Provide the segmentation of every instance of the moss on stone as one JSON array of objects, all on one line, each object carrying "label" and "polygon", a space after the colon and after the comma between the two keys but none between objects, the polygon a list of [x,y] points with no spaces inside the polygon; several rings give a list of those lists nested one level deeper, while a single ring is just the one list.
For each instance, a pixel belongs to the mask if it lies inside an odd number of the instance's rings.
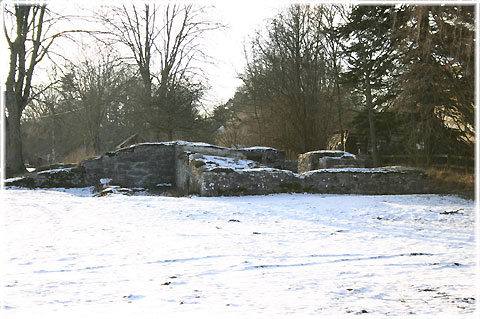
[{"label": "moss on stone", "polygon": [[242,187],[236,187],[232,189],[218,189],[217,192],[219,196],[239,196],[244,195],[248,193],[248,191],[246,188]]},{"label": "moss on stone", "polygon": [[297,182],[293,182],[291,183],[280,183],[279,185],[283,193],[284,192],[302,192],[303,188],[301,184]]},{"label": "moss on stone", "polygon": [[207,164],[203,161],[199,160],[195,160],[194,159],[193,164],[195,168],[199,168],[206,165]]},{"label": "moss on stone", "polygon": [[216,167],[208,171],[215,173],[234,173],[235,171],[231,168],[220,167]]}]

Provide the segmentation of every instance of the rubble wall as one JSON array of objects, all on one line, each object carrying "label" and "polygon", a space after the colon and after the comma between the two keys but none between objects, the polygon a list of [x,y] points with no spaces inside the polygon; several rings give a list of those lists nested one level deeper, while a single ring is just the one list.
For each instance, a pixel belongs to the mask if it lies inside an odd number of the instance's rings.
[{"label": "rubble wall", "polygon": [[223,196],[260,195],[274,193],[300,193],[304,192],[311,193],[338,194],[369,194],[373,195],[386,194],[409,194],[426,193],[428,190],[425,171],[421,170],[396,167],[371,169],[359,168],[327,169],[298,174],[285,170],[264,168],[240,170],[219,167],[214,169],[204,170],[191,162],[190,166],[191,176],[190,185],[194,185],[194,193],[203,196]]},{"label": "rubble wall", "polygon": [[111,178],[111,185],[120,185],[126,187],[134,187],[155,188],[170,185],[172,188],[175,184],[175,145],[172,143],[144,143],[133,147],[125,148],[112,152],[108,152],[103,156],[83,161],[81,165],[85,168],[87,181],[94,186],[102,178]]},{"label": "rubble wall", "polygon": [[309,172],[302,174],[303,178],[303,191],[311,193],[350,194],[369,194],[373,195],[390,194],[415,194],[428,192],[426,177],[426,173],[422,170],[417,169],[395,168],[383,168],[369,169],[326,169]]},{"label": "rubble wall", "polygon": [[75,167],[73,168],[64,168],[47,170],[25,176],[9,179],[5,181],[7,186],[15,186],[33,188],[66,188],[87,187],[92,185],[86,179],[85,169],[82,167]]},{"label": "rubble wall", "polygon": [[298,172],[301,173],[315,170],[320,169],[337,168],[350,167],[358,167],[362,168],[365,167],[365,160],[354,155],[350,153],[341,151],[313,151],[298,155]]},{"label": "rubble wall", "polygon": [[228,169],[221,171],[215,171],[203,172],[198,176],[199,192],[200,196],[228,196],[251,195],[259,195],[290,192],[294,189],[296,191],[301,191],[301,185],[296,175],[292,172],[284,170],[273,169],[269,170],[262,169],[256,170],[255,169],[242,171],[229,170]]},{"label": "rubble wall", "polygon": [[134,188],[146,188],[152,190],[170,191],[176,195],[197,194],[201,196],[248,195],[295,192],[346,194],[407,194],[428,192],[426,178],[426,174],[422,170],[393,167],[372,169],[357,168],[312,169],[324,165],[349,166],[359,162],[350,154],[341,152],[316,151],[301,155],[298,162],[299,174],[282,168],[286,166],[284,153],[275,149],[260,147],[244,149],[232,149],[201,143],[179,142],[145,143],[107,153],[101,156],[83,161],[79,167],[54,170],[32,174],[21,178],[6,181],[6,186],[43,187],[81,187],[98,185],[101,179],[109,179],[110,185]]}]

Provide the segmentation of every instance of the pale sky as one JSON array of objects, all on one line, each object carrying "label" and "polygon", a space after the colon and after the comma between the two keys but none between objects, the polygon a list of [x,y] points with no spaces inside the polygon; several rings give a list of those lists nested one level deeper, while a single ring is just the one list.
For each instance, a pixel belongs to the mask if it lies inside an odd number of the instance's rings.
[{"label": "pale sky", "polygon": [[[287,1],[264,1],[258,0],[230,1],[212,0],[210,1],[196,1],[202,4],[215,6],[213,17],[229,27],[222,31],[217,31],[207,46],[206,53],[213,58],[214,63],[205,66],[205,70],[209,77],[209,82],[211,89],[206,98],[206,106],[210,107],[226,101],[233,96],[235,90],[242,82],[237,77],[239,72],[243,71],[245,64],[243,45],[248,38],[254,35],[255,30],[263,27],[268,19],[273,18],[280,8],[291,2]],[[72,2],[56,1],[48,1],[52,9],[65,8],[66,12],[75,12],[74,4],[84,6],[91,9],[96,4],[119,4],[119,1],[72,1]],[[3,86],[7,75],[9,58],[5,39],[2,34],[1,48],[2,54],[2,68],[1,73]],[[46,77],[44,73],[49,61],[42,61],[36,70],[37,79]],[[74,44],[71,42],[64,48],[66,56],[79,48],[73,48]],[[142,4],[141,0],[134,3]],[[121,1],[125,3],[132,3],[128,1]],[[166,1],[156,1],[161,3]]]},{"label": "pale sky", "polygon": [[215,58],[219,60],[218,66],[212,69],[211,85],[212,87],[212,97],[225,102],[235,93],[235,88],[241,85],[242,81],[237,78],[237,74],[242,72],[245,66],[244,45],[248,38],[253,36],[256,30],[263,27],[266,23],[268,19],[273,18],[282,6],[281,2],[261,1],[228,1],[220,2],[216,1],[215,5],[220,14],[220,18],[230,26],[221,33],[221,37],[214,44],[215,49],[212,53]]}]

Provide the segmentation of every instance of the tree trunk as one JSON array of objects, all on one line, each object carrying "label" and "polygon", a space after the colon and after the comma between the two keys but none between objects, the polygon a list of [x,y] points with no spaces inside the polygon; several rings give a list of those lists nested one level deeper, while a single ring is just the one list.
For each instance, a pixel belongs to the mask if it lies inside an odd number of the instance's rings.
[{"label": "tree trunk", "polygon": [[[50,44],[42,46],[43,36],[42,30],[43,26],[43,19],[45,11],[45,5],[39,6],[15,5],[16,37],[14,41],[9,36],[6,27],[5,32],[10,52],[10,68],[5,85],[6,109],[8,113],[6,120],[6,176],[9,177],[21,175],[27,172],[24,164],[21,135],[21,121],[22,113],[25,108],[30,97],[31,85],[32,78],[35,65],[43,58]],[[32,44],[29,48],[26,48],[26,43]]]},{"label": "tree trunk", "polygon": [[378,153],[377,149],[376,132],[375,126],[374,113],[373,108],[368,108],[368,119],[369,123],[370,139],[372,148],[372,152],[373,166],[376,167],[378,166]]},{"label": "tree trunk", "polygon": [[6,177],[12,177],[21,175],[27,173],[24,163],[22,147],[20,123],[21,114],[18,110],[18,107],[14,106],[8,108],[9,114],[6,123]]},{"label": "tree trunk", "polygon": [[376,136],[376,132],[374,114],[373,103],[371,93],[371,87],[369,74],[367,74],[365,81],[365,87],[366,105],[368,112],[368,116],[370,136],[370,140],[372,148],[372,152],[373,166],[377,167],[379,162],[378,160],[378,156]]},{"label": "tree trunk", "polygon": [[94,135],[92,141],[92,148],[95,155],[98,155],[102,153],[101,149],[100,138],[98,133]]}]

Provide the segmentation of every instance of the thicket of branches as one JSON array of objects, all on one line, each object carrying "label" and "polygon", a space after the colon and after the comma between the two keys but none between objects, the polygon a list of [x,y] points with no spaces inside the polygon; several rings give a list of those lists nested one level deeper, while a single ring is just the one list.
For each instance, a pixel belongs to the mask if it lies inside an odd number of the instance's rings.
[{"label": "thicket of branches", "polygon": [[[336,147],[343,149],[348,137],[355,134],[377,165],[379,152],[420,154],[428,162],[433,154],[446,153],[473,155],[475,129],[474,83],[474,6],[385,6],[291,5],[275,16],[246,43],[244,51],[247,66],[239,76],[243,83],[229,101],[213,108],[210,114],[201,112],[208,83],[200,66],[209,58],[201,39],[207,33],[222,26],[204,17],[205,8],[192,5],[140,5],[100,7],[93,18],[102,30],[54,30],[55,22],[64,18],[47,10],[45,6],[5,6],[5,33],[10,50],[10,71],[6,80],[6,130],[7,176],[25,172],[24,159],[36,166],[46,161],[75,161],[110,150],[128,136],[136,133],[151,141],[183,139],[218,143],[225,146],[270,146],[284,150],[293,157],[299,153],[332,147],[332,137],[336,137]],[[32,80],[36,65],[49,56],[54,40],[80,32],[87,36],[97,50],[77,61],[55,64],[51,71],[51,83],[34,86]]]},{"label": "thicket of branches", "polygon": [[[156,5],[140,4],[138,5],[104,6],[96,8],[88,18],[70,17],[78,22],[95,22],[95,29],[63,30],[51,35],[53,27],[58,20],[55,14],[47,10],[46,6],[28,5],[13,5],[5,7],[5,30],[11,53],[11,71],[7,80],[7,105],[5,114],[7,121],[7,176],[25,172],[24,160],[36,166],[47,162],[78,160],[110,150],[131,134],[139,134],[148,140],[159,141],[178,139],[200,139],[213,141],[211,136],[215,130],[206,115],[200,112],[207,86],[206,78],[199,66],[208,59],[202,44],[203,35],[222,26],[204,15],[205,7],[177,4]],[[38,86],[33,85],[32,78],[36,64],[51,52],[50,46],[53,41],[72,34],[79,31],[88,38],[90,48],[80,60],[64,62],[52,61],[51,82]]]},{"label": "thicket of branches", "polygon": [[295,154],[328,147],[328,141],[333,136],[339,136],[339,148],[343,149],[346,135],[355,133],[373,159],[374,165],[378,163],[378,151],[403,154],[420,155],[427,163],[433,154],[463,154],[473,156],[474,144],[474,6],[356,6],[348,9],[341,6],[325,6],[293,5],[270,21],[267,26],[256,34],[245,49],[247,65],[241,76],[244,82],[232,99],[217,109],[215,115],[225,128],[217,140],[227,146],[260,144],[281,148]]}]

